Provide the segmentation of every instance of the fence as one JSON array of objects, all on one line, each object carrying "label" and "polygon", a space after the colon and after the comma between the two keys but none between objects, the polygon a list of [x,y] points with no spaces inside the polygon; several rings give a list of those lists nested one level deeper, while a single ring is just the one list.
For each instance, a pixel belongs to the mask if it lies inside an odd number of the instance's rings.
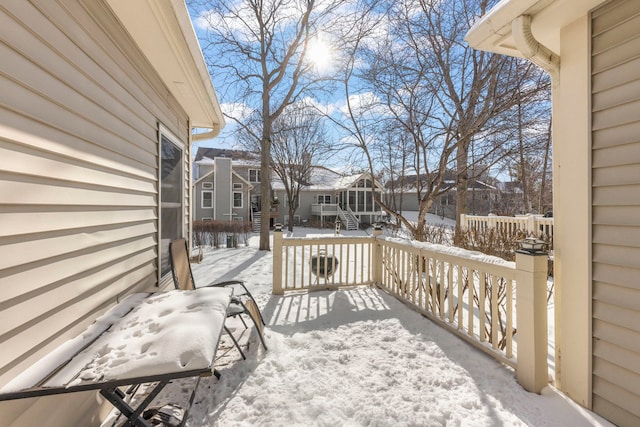
[{"label": "fence", "polygon": [[479,232],[483,232],[489,229],[495,229],[508,236],[512,236],[519,232],[548,240],[553,240],[554,224],[553,218],[547,218],[540,215],[531,215],[511,217],[490,215],[486,216],[466,215],[462,214],[460,220],[460,227],[464,230],[475,230]]},{"label": "fence", "polygon": [[386,239],[381,243],[381,285],[392,294],[414,307],[418,311],[448,327],[473,343],[486,343],[485,350],[490,349],[494,352],[494,356],[506,363],[514,366],[513,351],[515,287],[516,271],[514,263],[475,253],[433,245],[411,245]]},{"label": "fence", "polygon": [[515,263],[473,252],[436,245],[403,241],[381,236],[381,231],[375,231],[373,237],[283,238],[281,231],[275,231],[274,236],[273,294],[280,294],[292,290],[334,289],[345,286],[375,284],[413,308],[504,363],[515,367],[518,380],[527,390],[538,392],[547,384],[547,338],[546,295],[547,257],[518,253]]},{"label": "fence", "polygon": [[[274,233],[274,293],[279,294],[289,290],[327,289],[373,283],[373,273],[371,268],[374,239],[357,237],[288,238],[282,239],[282,232]],[[280,273],[276,281],[276,269],[280,264]],[[281,262],[276,261],[277,256],[281,258]]]}]

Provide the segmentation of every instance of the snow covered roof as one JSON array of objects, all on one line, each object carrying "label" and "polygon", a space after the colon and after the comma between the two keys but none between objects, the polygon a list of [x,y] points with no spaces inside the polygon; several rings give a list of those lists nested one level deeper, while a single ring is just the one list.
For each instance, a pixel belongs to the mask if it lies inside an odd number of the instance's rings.
[{"label": "snow covered roof", "polygon": [[[363,178],[370,178],[369,173],[362,173],[345,176],[323,166],[313,166],[307,185],[303,189],[313,191],[331,191],[344,190],[351,187],[359,180]],[[284,190],[284,186],[278,177],[274,177],[272,181],[272,186],[274,190]]]},{"label": "snow covered roof", "polygon": [[[305,185],[305,190],[326,191],[331,191],[341,188],[336,185],[342,177],[340,174],[325,167],[321,166],[312,166],[310,175],[307,185]],[[281,180],[275,175],[272,180],[272,188],[275,190],[284,190],[284,186]]]}]

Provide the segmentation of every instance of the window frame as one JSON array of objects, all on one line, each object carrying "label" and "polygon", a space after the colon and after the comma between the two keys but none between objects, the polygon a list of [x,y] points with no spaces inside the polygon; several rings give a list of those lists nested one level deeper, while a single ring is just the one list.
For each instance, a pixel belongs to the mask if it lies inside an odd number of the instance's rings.
[{"label": "window frame", "polygon": [[[255,169],[252,168],[248,169],[248,178],[249,182],[254,183],[260,183],[261,181],[261,176],[260,169]],[[253,171],[255,176],[253,178],[255,179],[252,179],[252,173]]]},{"label": "window frame", "polygon": [[[157,177],[159,186],[157,208],[158,212],[157,251],[157,286],[161,286],[163,279],[171,275],[168,252],[168,243],[175,238],[186,238],[185,219],[186,200],[185,177],[185,161],[186,149],[185,145],[176,135],[163,125],[159,123],[157,132],[158,146],[158,168]],[[166,203],[163,196],[163,189],[171,184],[163,185],[163,179],[162,175],[163,171],[163,149],[166,143],[170,145],[179,152],[179,158],[177,162],[179,169],[177,175],[179,178],[178,189],[179,187],[179,212],[177,216],[178,223],[175,228],[178,232],[178,236],[171,236],[168,240],[167,245],[163,244],[163,239],[165,228],[169,228],[162,213],[170,207],[162,205]]]},{"label": "window frame", "polygon": [[202,182],[202,189],[205,190],[213,190],[213,182]]},{"label": "window frame", "polygon": [[[200,204],[200,208],[203,209],[213,209],[214,200],[213,195],[213,191],[211,190],[203,190],[201,191]],[[205,194],[210,194],[211,196],[210,202],[210,206],[206,206],[205,203]]]},{"label": "window frame", "polygon": [[[244,205],[244,196],[243,192],[239,191],[233,191],[232,196],[232,206],[233,208],[242,209]],[[240,205],[238,206],[236,206],[236,194],[239,194],[240,196]]]},{"label": "window frame", "polygon": [[[331,194],[318,194],[316,198],[317,205],[318,204],[332,204],[331,199]],[[321,203],[320,198],[323,198],[323,200]],[[325,201],[327,200],[328,197],[329,202]]]}]

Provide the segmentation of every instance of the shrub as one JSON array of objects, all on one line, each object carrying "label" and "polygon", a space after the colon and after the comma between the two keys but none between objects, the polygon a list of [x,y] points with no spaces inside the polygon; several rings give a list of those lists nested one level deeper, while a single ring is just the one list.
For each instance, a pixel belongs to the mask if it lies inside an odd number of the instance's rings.
[{"label": "shrub", "polygon": [[453,244],[458,247],[470,250],[475,250],[490,255],[496,256],[509,261],[515,261],[515,253],[520,247],[519,242],[527,237],[535,237],[545,242],[548,250],[552,247],[552,241],[550,237],[544,234],[536,235],[532,233],[528,234],[520,230],[514,233],[498,228],[492,228],[482,231],[477,231],[474,229],[463,230],[456,228],[454,236]]},{"label": "shrub", "polygon": [[238,235],[242,235],[244,240],[245,245],[248,244],[248,237],[252,230],[252,224],[248,221],[194,221],[193,226],[193,234],[194,244],[200,247],[202,246],[221,247],[224,241],[226,245],[226,237],[231,237],[234,246],[238,244]]}]

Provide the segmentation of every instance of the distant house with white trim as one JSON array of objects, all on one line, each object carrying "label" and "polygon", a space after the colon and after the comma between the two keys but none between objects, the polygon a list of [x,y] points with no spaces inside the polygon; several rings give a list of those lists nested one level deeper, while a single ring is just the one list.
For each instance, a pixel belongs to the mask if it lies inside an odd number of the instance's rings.
[{"label": "distant house with white trim", "polygon": [[[344,224],[344,228],[351,229],[357,229],[362,224],[371,224],[379,220],[383,214],[379,206],[375,203],[372,191],[376,192],[380,199],[383,194],[383,187],[368,173],[362,173],[345,176],[323,166],[313,166],[305,184],[301,190],[299,207],[296,211],[295,218],[296,223],[304,224],[311,220],[317,220],[322,226],[326,223],[334,223],[338,218]],[[278,178],[272,180],[272,186],[275,195],[283,205],[280,209],[278,221],[284,224],[288,224],[288,209],[286,193],[283,184]]]},{"label": "distant house with white trim", "polygon": [[[215,219],[222,220],[226,218],[256,221],[262,199],[260,192],[260,180],[266,175],[261,172],[258,154],[240,150],[201,147],[196,154],[194,165],[195,181],[193,191],[195,200],[194,211],[194,219],[199,220]],[[316,221],[320,224],[329,223],[333,224],[338,217],[344,222],[345,227],[357,228],[362,224],[370,224],[380,219],[383,211],[373,202],[372,187],[382,197],[382,186],[367,173],[345,176],[323,166],[314,166],[301,189],[299,206],[295,214],[295,225],[301,225]],[[288,204],[284,186],[279,178],[270,172],[272,193],[268,198],[272,204],[271,225],[277,222],[288,225]],[[220,212],[213,207],[221,205],[234,207]],[[242,208],[235,205],[239,197],[239,191],[243,194]],[[216,188],[221,190],[216,194]]]}]

